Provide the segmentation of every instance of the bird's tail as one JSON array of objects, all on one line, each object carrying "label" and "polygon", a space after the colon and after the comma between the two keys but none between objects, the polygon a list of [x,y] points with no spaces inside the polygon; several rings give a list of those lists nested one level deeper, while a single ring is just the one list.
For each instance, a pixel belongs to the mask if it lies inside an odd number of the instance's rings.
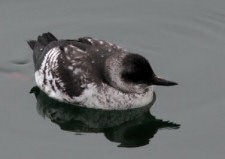
[{"label": "bird's tail", "polygon": [[46,33],[41,34],[43,35],[38,36],[37,40],[28,40],[27,42],[31,49],[34,50],[35,46],[38,44],[43,46],[47,46],[50,42],[59,40],[51,33],[49,32]]}]

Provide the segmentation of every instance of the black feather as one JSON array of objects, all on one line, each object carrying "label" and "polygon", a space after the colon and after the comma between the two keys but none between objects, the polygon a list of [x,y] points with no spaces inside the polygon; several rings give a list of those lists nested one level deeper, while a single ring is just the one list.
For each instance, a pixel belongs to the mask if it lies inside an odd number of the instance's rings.
[{"label": "black feather", "polygon": [[57,41],[57,39],[52,33],[48,32],[46,33],[41,34],[43,35],[38,36],[37,41],[41,44],[45,46],[47,46],[50,42],[55,41]]},{"label": "black feather", "polygon": [[43,33],[43,34],[38,36],[37,40],[28,40],[27,42],[30,47],[33,51],[33,57],[35,69],[35,71],[39,69],[47,52],[51,49],[56,46],[58,46],[58,41],[57,39],[52,33],[48,32],[47,33]]},{"label": "black feather", "polygon": [[37,41],[33,40],[28,40],[27,42],[31,49],[34,50],[35,45]]}]

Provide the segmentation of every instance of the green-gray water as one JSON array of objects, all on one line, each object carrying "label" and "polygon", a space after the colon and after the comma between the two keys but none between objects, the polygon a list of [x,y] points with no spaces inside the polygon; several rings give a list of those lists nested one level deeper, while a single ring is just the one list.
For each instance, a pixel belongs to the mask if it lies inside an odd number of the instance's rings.
[{"label": "green-gray water", "polygon": [[[157,1],[153,0],[117,0],[113,1],[105,0],[62,1],[44,0],[39,1],[17,0],[1,0],[0,5],[0,99],[0,159],[38,159],[42,158],[53,159],[71,158],[84,159],[90,158],[95,159],[113,159],[117,158],[128,159],[147,159],[151,158],[168,159],[209,159],[213,158],[224,159],[225,135],[225,106],[225,86],[224,82],[225,76],[224,62],[225,58],[225,1],[221,0],[161,0]],[[116,43],[134,52],[140,53],[150,61],[156,73],[161,76],[178,82],[179,86],[171,87],[155,87],[157,98],[151,109],[151,114],[146,114],[121,127],[121,118],[110,115],[106,118],[111,120],[115,118],[120,120],[113,122],[109,125],[97,125],[88,115],[88,120],[81,118],[75,120],[77,124],[64,127],[46,114],[41,116],[40,107],[36,107],[37,101],[34,95],[28,93],[35,84],[31,51],[25,41],[36,37],[40,34],[47,31],[53,32],[58,38],[77,38],[83,36],[91,36]],[[138,148],[117,147],[121,140],[120,132],[127,132],[131,127],[134,133],[140,128],[140,134],[147,138]],[[175,125],[168,125],[163,129],[158,129],[161,125],[168,123],[179,123],[181,128],[174,130]],[[162,124],[155,124],[157,118],[165,122]],[[146,135],[143,131],[143,125],[146,126]],[[139,127],[132,127],[132,125],[142,125]],[[83,114],[90,112],[81,110]],[[155,129],[154,134],[149,130]],[[169,126],[173,130],[168,130]],[[140,141],[142,136],[138,136]],[[127,113],[123,115],[132,115]],[[106,126],[107,130],[102,128]],[[139,119],[140,123],[135,120]]]}]

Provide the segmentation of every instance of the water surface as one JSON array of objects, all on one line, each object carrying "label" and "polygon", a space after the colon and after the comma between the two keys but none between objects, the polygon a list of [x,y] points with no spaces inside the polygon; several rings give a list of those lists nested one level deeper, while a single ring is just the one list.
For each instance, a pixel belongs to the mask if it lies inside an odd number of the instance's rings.
[{"label": "water surface", "polygon": [[[205,159],[224,159],[225,135],[224,100],[225,88],[224,82],[225,76],[224,62],[225,56],[225,0],[192,0],[188,1],[182,0],[143,0],[139,1],[129,0],[122,0],[109,1],[99,0],[89,1],[85,0],[81,2],[69,0],[65,2],[49,0],[34,1],[22,0],[15,1],[11,0],[2,0],[0,4],[0,79],[0,158],[9,159],[15,158],[19,159],[42,158],[56,159],[67,158],[76,158],[83,159],[90,158],[97,159],[105,158],[109,159],[120,158],[127,159],[146,158],[188,159],[192,158]],[[128,125],[120,127],[121,122],[116,124],[106,133],[99,127],[92,127],[92,132],[87,132],[90,125],[84,124],[84,120],[75,120],[80,122],[64,130],[49,116],[41,117],[36,108],[36,97],[28,92],[35,85],[31,50],[27,46],[26,41],[46,31],[50,31],[60,38],[77,38],[83,36],[91,36],[113,42],[145,56],[151,63],[155,72],[159,75],[178,82],[179,86],[166,88],[162,87],[156,87],[157,98],[145,120],[137,118],[130,125],[138,125],[138,120],[142,123],[146,123],[146,133],[139,131],[142,136],[136,141],[141,141],[146,134],[148,142],[146,145],[146,140],[139,147],[133,148],[117,147],[121,142],[121,134],[132,128],[131,132],[135,132],[133,128]],[[160,129],[153,135],[147,135],[155,119],[181,124],[180,128],[175,130]],[[77,125],[80,132],[75,131]],[[142,131],[144,127],[138,127]]]}]

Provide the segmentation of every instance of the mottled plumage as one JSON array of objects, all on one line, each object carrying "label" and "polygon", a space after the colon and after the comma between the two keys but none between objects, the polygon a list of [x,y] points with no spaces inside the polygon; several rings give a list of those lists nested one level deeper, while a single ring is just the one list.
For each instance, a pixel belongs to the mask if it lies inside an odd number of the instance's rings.
[{"label": "mottled plumage", "polygon": [[139,55],[130,53],[117,45],[104,41],[95,39],[90,37],[79,38],[78,40],[58,40],[55,36],[50,33],[44,33],[35,40],[27,41],[33,52],[33,57],[35,69],[35,79],[38,87],[51,97],[57,100],[85,107],[105,109],[127,109],[140,107],[146,105],[152,101],[153,91],[152,85],[175,85],[176,83],[159,78],[155,75],[148,61],[143,57]]}]

